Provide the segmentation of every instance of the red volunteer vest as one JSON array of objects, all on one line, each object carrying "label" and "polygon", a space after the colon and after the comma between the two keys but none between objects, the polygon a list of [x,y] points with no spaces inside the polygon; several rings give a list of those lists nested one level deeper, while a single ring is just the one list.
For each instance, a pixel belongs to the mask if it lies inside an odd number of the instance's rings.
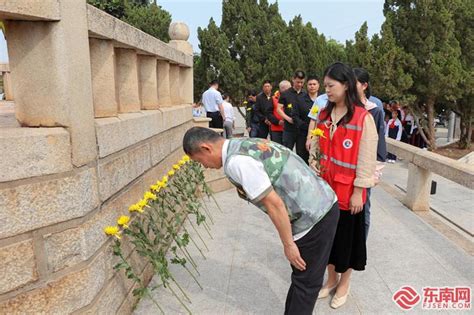
[{"label": "red volunteer vest", "polygon": [[[282,118],[278,113],[277,111],[279,98],[279,93],[277,98],[277,96],[272,96],[273,106],[273,114],[277,119],[282,120]],[[283,126],[272,124],[271,125],[271,131],[283,131]]]},{"label": "red volunteer vest", "polygon": [[[324,131],[324,137],[319,138],[320,151],[323,155],[321,160],[322,172],[322,178],[325,179],[335,192],[338,198],[339,208],[342,210],[349,210],[350,199],[354,189],[354,181],[356,177],[356,168],[358,160],[359,147],[363,129],[364,119],[368,112],[361,107],[355,105],[355,111],[353,117],[346,125],[340,124],[336,130],[332,139],[330,139],[330,129],[331,117],[327,117],[326,120],[318,122],[318,128]],[[364,188],[362,196],[364,204],[366,201],[366,191]],[[320,117],[325,117],[324,109]]]}]

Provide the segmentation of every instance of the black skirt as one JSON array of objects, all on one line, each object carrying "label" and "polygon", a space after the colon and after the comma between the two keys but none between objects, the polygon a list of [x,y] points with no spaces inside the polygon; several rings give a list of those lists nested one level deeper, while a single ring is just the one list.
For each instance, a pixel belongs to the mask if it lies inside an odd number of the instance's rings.
[{"label": "black skirt", "polygon": [[355,215],[351,215],[350,211],[344,210],[340,210],[340,215],[336,232],[329,260],[329,264],[334,264],[336,273],[343,273],[350,268],[360,271],[365,270],[365,268],[367,257],[365,233],[365,212],[364,210]]}]

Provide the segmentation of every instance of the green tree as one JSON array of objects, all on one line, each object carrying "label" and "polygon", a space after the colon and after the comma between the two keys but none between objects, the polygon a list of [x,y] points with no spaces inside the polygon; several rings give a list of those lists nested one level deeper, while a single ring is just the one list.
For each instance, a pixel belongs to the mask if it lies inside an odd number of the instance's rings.
[{"label": "green tree", "polygon": [[460,1],[458,6],[454,13],[455,29],[455,33],[461,48],[461,53],[462,77],[458,86],[460,95],[460,98],[450,104],[451,109],[461,117],[461,131],[459,147],[463,149],[467,149],[471,147],[472,135],[472,128],[474,117],[474,4],[470,1]]},{"label": "green tree", "polygon": [[88,3],[100,9],[117,18],[122,20],[135,27],[145,32],[166,42],[169,41],[168,29],[171,22],[171,15],[154,1],[150,3],[150,0],[87,0]]},{"label": "green tree", "polygon": [[371,84],[372,94],[384,99],[395,99],[400,101],[406,105],[414,101],[414,96],[408,92],[414,83],[411,75],[407,70],[413,68],[415,63],[414,57],[410,54],[405,53],[403,49],[397,46],[391,28],[391,22],[388,18],[382,26],[381,37],[375,36],[372,39],[371,44],[374,49],[374,57],[371,72]]},{"label": "green tree", "polygon": [[125,14],[125,10],[126,0],[87,0],[88,3],[100,9],[117,18],[121,19],[123,18]]},{"label": "green tree", "polygon": [[436,149],[434,122],[434,105],[438,102],[455,100],[459,95],[457,87],[461,79],[461,72],[462,68],[460,60],[461,50],[454,33],[454,27],[453,10],[455,9],[457,0],[386,0],[384,6],[384,13],[386,18],[391,20],[392,29],[396,43],[415,58],[415,63],[409,70],[413,80],[413,84],[409,92],[416,96],[415,109],[420,112],[426,112],[428,120],[426,128],[428,144],[430,149]]},{"label": "green tree", "polygon": [[212,18],[211,18],[207,29],[198,28],[198,37],[200,42],[199,46],[201,52],[199,68],[195,70],[200,79],[207,83],[214,79],[218,80],[220,84],[220,89],[231,95],[235,99],[242,96],[241,86],[243,86],[244,79],[243,75],[240,71],[238,62],[231,57],[229,49],[229,42],[225,34],[221,31]]},{"label": "green tree", "polygon": [[368,26],[366,21],[361,26],[359,30],[355,34],[355,42],[348,41],[346,45],[348,62],[351,66],[356,67],[360,67],[364,68],[371,73],[373,66],[373,56],[374,52],[370,41],[368,37]]},{"label": "green tree", "polygon": [[125,14],[122,20],[151,35],[163,41],[168,42],[170,38],[168,32],[171,21],[171,17],[170,13],[163,9],[155,3],[147,5],[132,4],[128,3],[125,8]]}]

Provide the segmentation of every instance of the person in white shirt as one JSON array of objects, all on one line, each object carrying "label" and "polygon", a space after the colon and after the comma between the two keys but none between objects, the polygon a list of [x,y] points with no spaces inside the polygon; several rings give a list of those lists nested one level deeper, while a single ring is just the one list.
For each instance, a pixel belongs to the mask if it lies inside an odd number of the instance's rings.
[{"label": "person in white shirt", "polygon": [[[234,138],[226,140],[211,129],[200,127],[193,127],[187,131],[183,138],[183,150],[193,160],[208,168],[218,169],[223,168],[226,176],[237,189],[238,196],[253,204],[269,216],[277,230],[283,245],[284,253],[291,265],[292,270],[290,287],[285,304],[285,314],[311,315],[321,288],[326,267],[339,220],[339,209],[336,195],[327,183],[313,172],[305,162],[292,151],[280,144],[259,138]],[[254,242],[263,241],[258,238],[259,225],[249,224],[254,230]],[[268,290],[263,286],[260,290]]]},{"label": "person in white shirt", "polygon": [[[385,130],[385,136],[394,139],[398,141],[400,141],[402,136],[403,128],[401,121],[398,118],[399,111],[393,109],[392,113],[392,117],[393,118],[388,121],[387,126]],[[393,154],[389,152],[387,155],[387,162],[390,163],[395,163],[396,159],[397,159],[396,155]]]},{"label": "person in white shirt", "polygon": [[219,85],[218,80],[214,80],[209,83],[209,89],[203,93],[202,98],[202,103],[206,111],[206,116],[212,119],[208,126],[211,128],[223,128],[223,122],[225,119],[222,103],[223,103],[222,94],[218,91]]},{"label": "person in white shirt", "polygon": [[225,94],[223,96],[223,107],[225,118],[223,125],[224,133],[224,137],[229,140],[232,136],[233,130],[235,126],[235,121],[234,110],[232,104],[228,101],[230,100],[229,95]]}]

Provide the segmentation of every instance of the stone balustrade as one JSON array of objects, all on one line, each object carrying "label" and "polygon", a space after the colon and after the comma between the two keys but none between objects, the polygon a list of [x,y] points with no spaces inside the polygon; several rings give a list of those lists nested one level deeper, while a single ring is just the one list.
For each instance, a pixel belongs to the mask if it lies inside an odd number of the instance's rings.
[{"label": "stone balustrade", "polygon": [[[0,1],[0,18],[5,22],[10,66],[0,66],[0,72],[9,74],[14,97],[15,116],[21,127],[0,127],[0,215],[3,219],[0,242],[0,314],[131,313],[132,284],[112,269],[115,262],[109,248],[109,241],[102,230],[105,225],[113,224],[118,216],[126,213],[129,205],[139,200],[152,183],[156,182],[182,155],[181,144],[185,131],[192,126],[193,69],[192,46],[186,41],[190,33],[182,22],[170,25],[171,42],[167,44],[87,4],[85,0],[28,0]],[[151,277],[150,269],[142,264],[138,257],[131,257],[145,279]]]},{"label": "stone balustrade", "polygon": [[414,211],[428,211],[430,208],[429,199],[430,201],[431,179],[432,172],[457,183],[474,190],[474,167],[466,163],[460,162],[404,143],[387,138],[387,150],[408,162],[408,168],[407,191],[404,201],[405,205]]}]

